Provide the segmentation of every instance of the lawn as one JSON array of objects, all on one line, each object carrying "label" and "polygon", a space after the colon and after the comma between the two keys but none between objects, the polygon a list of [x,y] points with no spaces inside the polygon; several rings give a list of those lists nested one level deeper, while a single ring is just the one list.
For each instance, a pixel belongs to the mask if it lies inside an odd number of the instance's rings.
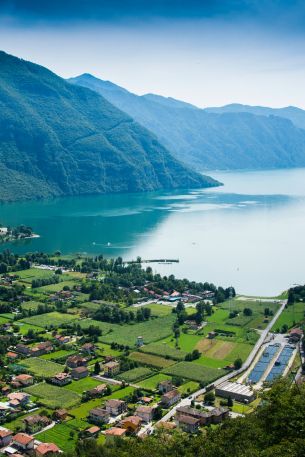
[{"label": "lawn", "polygon": [[165,374],[161,373],[160,373],[153,376],[142,381],[138,384],[141,388],[149,390],[153,390],[157,389],[159,383],[165,380],[171,379],[171,377]]},{"label": "lawn", "polygon": [[140,350],[142,352],[144,352],[149,354],[160,355],[158,356],[168,357],[174,360],[178,360],[179,361],[184,360],[187,353],[184,351],[182,351],[172,347],[165,343],[150,343],[152,344],[142,346]]},{"label": "lawn", "polygon": [[34,332],[39,333],[43,332],[44,330],[43,328],[36,325],[31,325],[20,321],[16,321],[15,323],[14,321],[14,325],[18,325],[20,333],[23,335],[25,335],[27,334],[29,330],[33,330]]},{"label": "lawn", "polygon": [[70,288],[73,286],[73,282],[72,277],[70,280],[62,281],[58,283],[47,285],[40,287],[34,289],[41,293],[54,293],[62,290],[64,288],[62,287],[69,286]]},{"label": "lawn", "polygon": [[[195,349],[196,345],[202,338],[202,336],[193,334],[186,334],[182,332],[179,337],[178,341],[179,349],[187,353],[191,352]],[[176,344],[176,340],[172,337],[166,339],[159,344],[163,344],[165,342],[169,344],[169,346],[173,347],[174,348]]]},{"label": "lawn", "polygon": [[177,364],[163,370],[164,373],[173,376],[177,376],[199,382],[203,382],[204,384],[208,384],[225,374],[225,371],[221,369],[211,368],[190,362],[181,362]]},{"label": "lawn", "polygon": [[[32,310],[36,311],[39,305],[44,305],[44,303],[38,301],[30,300],[31,301],[23,302],[21,306],[23,310]],[[48,306],[50,306],[49,304]]]},{"label": "lawn", "polygon": [[64,366],[60,364],[47,360],[36,358],[30,358],[22,360],[21,364],[27,368],[29,372],[37,376],[47,378],[54,376],[58,373],[63,372]]},{"label": "lawn", "polygon": [[48,360],[59,361],[64,361],[70,356],[75,354],[77,353],[73,350],[66,350],[62,349],[51,353],[40,356],[41,359]]},{"label": "lawn", "polygon": [[161,369],[169,366],[173,364],[174,363],[172,360],[163,358],[164,357],[156,356],[151,354],[147,354],[138,352],[134,352],[130,354],[129,358],[134,361],[138,362],[144,365],[150,366]]},{"label": "lawn", "polygon": [[172,313],[172,309],[174,309],[170,306],[154,303],[155,304],[150,304],[143,307],[146,308],[150,308],[151,310],[151,314],[154,316],[161,317],[166,316]]},{"label": "lawn", "polygon": [[100,381],[94,379],[90,377],[88,377],[75,381],[71,381],[73,382],[65,386],[65,389],[81,394],[85,391],[92,389],[98,385],[103,383],[104,382]]},{"label": "lawn", "polygon": [[110,345],[103,343],[99,342],[94,344],[98,347],[100,351],[104,356],[109,355],[116,357],[116,356],[120,356],[122,353],[122,352],[115,349],[112,349]]},{"label": "lawn", "polygon": [[54,276],[54,271],[35,268],[29,268],[29,269],[18,271],[15,273],[19,276],[20,280],[20,281],[32,283],[30,282],[34,279],[42,279],[49,278],[53,276]]},{"label": "lawn", "polygon": [[124,372],[118,376],[118,378],[125,381],[129,383],[132,383],[136,381],[139,381],[148,377],[154,373],[149,369],[144,367],[138,367]]},{"label": "lawn", "polygon": [[[112,334],[121,330],[122,326],[115,324],[104,322],[103,322],[88,318],[88,319],[79,320],[78,324],[83,328],[87,328],[90,326],[94,326],[99,328],[101,329],[103,338],[106,334],[110,333]],[[111,339],[110,343],[113,341]]]},{"label": "lawn", "polygon": [[104,336],[100,337],[101,342],[110,343],[114,341],[120,344],[134,346],[139,335],[142,336],[146,344],[166,338],[172,334],[172,325],[176,318],[172,313],[170,315],[163,317],[152,319],[148,321],[135,324],[131,324],[122,326],[118,326],[110,333]]},{"label": "lawn", "polygon": [[196,391],[200,388],[200,386],[198,382],[190,381],[187,382],[178,387],[179,392],[182,394],[190,394]]},{"label": "lawn", "polygon": [[10,319],[0,316],[0,325],[2,325],[7,323],[11,320]]},{"label": "lawn", "polygon": [[56,312],[52,312],[33,316],[22,319],[20,321],[31,325],[35,325],[39,327],[51,327],[49,326],[57,327],[63,324],[71,322],[78,318],[78,316],[69,314],[60,313],[55,311]]},{"label": "lawn", "polygon": [[276,331],[281,330],[282,326],[286,324],[289,328],[293,327],[296,323],[297,324],[301,323],[305,321],[305,304],[302,302],[298,302],[293,305],[287,306],[281,314],[275,323],[272,329],[272,331]]},{"label": "lawn", "polygon": [[[78,435],[74,428],[69,426],[69,422],[62,424],[57,424],[52,428],[44,432],[38,434],[34,437],[43,442],[55,443],[59,448],[65,452],[73,451],[75,447],[78,440]],[[75,432],[73,436],[70,435],[71,431]]]},{"label": "lawn", "polygon": [[41,403],[46,406],[52,409],[61,408],[70,408],[76,405],[80,402],[81,398],[77,393],[69,390],[65,388],[61,387],[54,386],[46,383],[40,383],[32,386],[28,387],[24,390],[33,396],[38,398]]}]

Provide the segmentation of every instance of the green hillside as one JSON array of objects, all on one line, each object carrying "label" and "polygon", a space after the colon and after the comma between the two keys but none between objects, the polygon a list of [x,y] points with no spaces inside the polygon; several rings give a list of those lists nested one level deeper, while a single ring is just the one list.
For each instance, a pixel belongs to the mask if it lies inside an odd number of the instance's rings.
[{"label": "green hillside", "polygon": [[149,191],[161,189],[203,187],[219,184],[211,178],[201,176],[182,165],[164,148],[152,134],[103,98],[90,90],[70,84],[45,68],[0,52],[0,201],[6,201],[30,198],[41,198],[53,196],[115,192],[128,192]]},{"label": "green hillside", "polygon": [[218,169],[281,168],[305,166],[305,131],[299,127],[305,126],[305,119],[304,112],[295,108],[288,108],[283,110],[259,109],[247,109],[241,105],[233,105],[219,109],[200,109],[192,105],[169,98],[162,97],[150,94],[142,96],[135,95],[108,81],[103,81],[87,74],[69,80],[69,81],[95,90],[116,106],[127,113],[144,126],[156,134],[160,142],[166,146],[175,157],[189,165],[203,169]]}]

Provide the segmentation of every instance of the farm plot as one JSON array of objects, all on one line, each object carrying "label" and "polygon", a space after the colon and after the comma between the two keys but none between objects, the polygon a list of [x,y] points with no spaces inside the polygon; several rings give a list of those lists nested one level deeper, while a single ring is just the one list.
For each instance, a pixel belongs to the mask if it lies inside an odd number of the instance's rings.
[{"label": "farm plot", "polygon": [[140,335],[142,336],[146,344],[160,340],[167,337],[171,335],[172,331],[172,325],[176,317],[172,314],[167,316],[149,320],[149,321],[121,326],[116,326],[115,330],[111,333],[105,336],[100,337],[101,342],[110,343],[114,341],[120,344],[132,346],[136,344],[137,337]]},{"label": "farm plot", "polygon": [[149,366],[160,369],[170,366],[175,363],[174,361],[150,354],[142,353],[138,352],[134,352],[130,354],[129,358],[134,361],[141,363],[141,364]]},{"label": "farm plot", "polygon": [[172,313],[172,309],[173,309],[171,306],[158,304],[156,303],[152,303],[154,304],[145,305],[144,308],[149,308],[151,309],[151,313],[153,316],[157,316],[160,317],[168,315]]},{"label": "farm plot", "polygon": [[22,366],[25,366],[29,372],[37,376],[47,378],[51,377],[63,371],[64,370],[64,366],[60,364],[51,361],[38,358],[31,358],[22,360]]},{"label": "farm plot", "polygon": [[221,359],[225,359],[227,355],[231,352],[236,345],[235,343],[221,340],[216,340],[204,339],[197,343],[197,344],[196,348],[199,350],[208,357],[223,360]]},{"label": "farm plot", "polygon": [[67,350],[59,350],[54,352],[40,356],[41,359],[48,360],[58,361],[59,363],[64,362],[70,356],[76,354],[76,352],[72,350],[71,351]]},{"label": "farm plot", "polygon": [[25,310],[32,310],[36,311],[39,306],[40,305],[44,305],[43,303],[38,301],[30,300],[31,301],[23,302],[21,305],[22,309]]},{"label": "farm plot", "polygon": [[[99,321],[92,319],[83,319],[78,322],[79,325],[84,329],[89,327],[92,326],[98,327],[102,331],[102,335],[103,337],[107,334],[111,332],[111,334],[115,333],[116,331],[120,331],[121,328],[122,330],[122,326],[115,324],[104,322]],[[112,342],[113,340],[109,341]]]},{"label": "farm plot", "polygon": [[171,359],[180,361],[184,360],[187,353],[184,351],[179,350],[174,348],[170,346],[165,343],[151,343],[151,344],[141,347],[140,351],[145,353],[171,358]]},{"label": "farm plot", "polygon": [[225,371],[221,369],[207,367],[197,364],[190,362],[181,362],[177,364],[163,370],[164,373],[173,376],[177,376],[195,381],[204,383],[206,385],[225,374]]},{"label": "farm plot", "polygon": [[78,318],[78,316],[70,314],[66,314],[57,312],[49,312],[51,313],[42,314],[29,317],[20,320],[20,321],[28,324],[33,325],[40,327],[48,327],[52,326],[57,327],[63,324],[66,324]]},{"label": "farm plot", "polygon": [[38,398],[40,402],[44,405],[52,409],[61,408],[70,408],[80,403],[81,398],[78,394],[74,392],[61,387],[54,386],[46,383],[41,383],[28,387],[24,390],[31,395]]},{"label": "farm plot", "polygon": [[142,380],[148,377],[153,374],[152,370],[149,369],[144,367],[138,367],[124,372],[118,376],[118,379],[123,380],[129,383]]},{"label": "farm plot", "polygon": [[163,381],[171,379],[171,377],[163,373],[159,373],[155,375],[144,380],[139,383],[139,387],[149,390],[155,390],[158,388],[158,384]]},{"label": "farm plot", "polygon": [[296,303],[293,305],[287,306],[281,314],[275,323],[272,329],[272,331],[280,331],[283,325],[287,325],[289,329],[290,328],[292,327],[296,324],[303,323],[305,320],[305,306],[304,302],[298,302],[300,303]]},{"label": "farm plot", "polygon": [[75,432],[72,437],[70,434],[71,431],[75,431],[74,428],[66,424],[57,424],[52,428],[43,432],[36,434],[37,439],[43,442],[55,443],[62,451],[66,452],[73,451],[75,447],[78,440],[78,436]]},{"label": "farm plot", "polygon": [[85,391],[95,388],[95,387],[103,382],[99,381],[98,381],[90,377],[88,377],[75,381],[71,381],[73,382],[65,386],[65,389],[81,394]]}]

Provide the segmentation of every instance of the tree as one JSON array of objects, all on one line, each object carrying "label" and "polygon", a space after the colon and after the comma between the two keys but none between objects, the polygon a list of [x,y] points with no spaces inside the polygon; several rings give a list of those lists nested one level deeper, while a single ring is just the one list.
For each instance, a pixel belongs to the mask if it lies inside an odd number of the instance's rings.
[{"label": "tree", "polygon": [[207,392],[204,396],[204,402],[207,404],[213,404],[215,400],[215,395],[213,391],[209,391],[211,392]]},{"label": "tree", "polygon": [[232,407],[233,405],[233,401],[231,397],[229,397],[227,401],[227,405],[228,407]]},{"label": "tree", "polygon": [[252,316],[253,312],[251,308],[244,308],[243,313],[245,316]]},{"label": "tree", "polygon": [[241,368],[242,366],[242,360],[241,358],[237,358],[234,362],[234,368],[237,370]]},{"label": "tree", "polygon": [[94,374],[97,375],[100,373],[100,364],[97,360],[97,362],[95,362],[94,369]]}]

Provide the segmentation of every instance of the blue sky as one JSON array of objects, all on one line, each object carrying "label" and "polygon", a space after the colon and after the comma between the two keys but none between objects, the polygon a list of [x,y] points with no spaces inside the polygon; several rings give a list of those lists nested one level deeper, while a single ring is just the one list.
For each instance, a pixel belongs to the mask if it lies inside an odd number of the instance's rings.
[{"label": "blue sky", "polygon": [[251,0],[238,1],[234,0],[155,0],[150,2],[143,0],[0,0],[0,37],[1,49],[18,56],[44,65],[64,77],[74,76],[86,71],[117,83],[138,94],[152,92],[185,100],[200,106],[217,106],[234,102],[256,105],[281,106],[293,105],[305,108],[305,94],[303,90],[305,79],[305,3],[300,1],[266,0],[257,1]]}]

